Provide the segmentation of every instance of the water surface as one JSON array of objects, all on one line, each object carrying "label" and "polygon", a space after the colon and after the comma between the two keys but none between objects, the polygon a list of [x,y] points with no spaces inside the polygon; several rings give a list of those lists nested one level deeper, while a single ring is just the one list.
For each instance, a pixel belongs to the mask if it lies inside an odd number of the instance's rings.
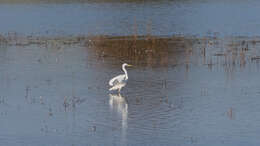
[{"label": "water surface", "polygon": [[[167,145],[228,145],[259,145],[260,111],[259,101],[260,87],[259,71],[260,67],[259,34],[259,1],[255,0],[244,1],[240,0],[223,1],[201,0],[193,1],[189,0],[135,1],[108,0],[92,1],[87,0],[81,1],[33,1],[29,0],[17,1],[4,1],[0,2],[0,139],[0,145],[13,146],[48,145],[52,146],[99,145]],[[127,86],[123,89],[121,94],[109,92],[108,80],[121,72],[121,64],[125,62],[133,64],[134,68],[128,68],[129,78]]]},{"label": "water surface", "polygon": [[0,30],[1,33],[16,32],[25,34],[44,35],[58,35],[85,34],[127,35],[136,34],[143,35],[143,34],[164,35],[182,34],[187,35],[197,35],[202,36],[216,34],[223,36],[235,36],[239,35],[246,36],[259,36],[260,32],[258,28],[260,24],[259,14],[259,1],[255,0],[246,1],[238,0],[225,1],[225,0],[216,1],[212,0],[201,0],[191,1],[173,0],[151,1],[125,1],[116,0],[108,1],[83,1],[79,2],[63,1],[14,1],[12,2],[0,1],[0,21],[1,19]]},{"label": "water surface", "polygon": [[[245,38],[205,39],[178,37],[174,38],[151,38],[154,43],[147,43],[141,39],[133,40],[126,38],[116,39],[103,37],[101,38],[94,38],[83,43],[71,45],[57,44],[51,41],[46,45],[31,44],[22,46],[16,45],[6,45],[1,47],[0,80],[0,92],[1,124],[0,137],[2,145],[61,145],[65,146],[82,145],[190,145],[258,145],[259,126],[259,73],[259,47],[257,38]],[[121,72],[121,62],[133,63],[136,67],[128,68],[129,76],[129,82],[120,94],[108,92],[108,80]],[[136,49],[140,50],[140,46],[148,47],[139,53],[130,53],[127,47],[123,47],[121,52],[115,55],[114,50],[126,43],[131,44],[134,40],[136,44]],[[168,46],[158,54],[156,48]],[[111,41],[116,44],[113,48],[109,45]]]}]

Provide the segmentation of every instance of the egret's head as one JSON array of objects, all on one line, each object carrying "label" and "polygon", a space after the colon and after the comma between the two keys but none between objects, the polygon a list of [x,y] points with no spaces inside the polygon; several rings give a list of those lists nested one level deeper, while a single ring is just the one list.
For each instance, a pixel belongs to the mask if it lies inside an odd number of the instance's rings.
[{"label": "egret's head", "polygon": [[134,66],[126,63],[125,63],[121,66],[124,67],[129,67]]}]

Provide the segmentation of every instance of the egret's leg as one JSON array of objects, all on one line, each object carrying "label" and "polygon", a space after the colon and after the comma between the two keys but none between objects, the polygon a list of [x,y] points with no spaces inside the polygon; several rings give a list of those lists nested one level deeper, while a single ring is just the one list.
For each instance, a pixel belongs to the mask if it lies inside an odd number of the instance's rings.
[{"label": "egret's leg", "polygon": [[118,91],[120,94],[121,89],[120,87]]}]

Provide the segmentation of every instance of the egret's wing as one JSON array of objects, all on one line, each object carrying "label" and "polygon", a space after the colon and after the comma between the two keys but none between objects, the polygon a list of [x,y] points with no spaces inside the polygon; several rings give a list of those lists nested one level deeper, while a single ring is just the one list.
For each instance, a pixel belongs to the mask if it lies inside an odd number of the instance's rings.
[{"label": "egret's wing", "polygon": [[115,77],[110,80],[109,83],[110,86],[113,86],[120,83],[125,79],[125,75],[119,75]]}]

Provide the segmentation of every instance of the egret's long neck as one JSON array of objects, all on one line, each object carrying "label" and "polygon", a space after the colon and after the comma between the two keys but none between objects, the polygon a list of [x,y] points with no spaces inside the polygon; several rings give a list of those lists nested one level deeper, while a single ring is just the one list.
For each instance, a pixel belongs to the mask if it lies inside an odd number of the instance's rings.
[{"label": "egret's long neck", "polygon": [[122,65],[122,70],[123,70],[126,76],[126,79],[128,79],[128,75],[126,70],[124,65],[123,67]]}]

